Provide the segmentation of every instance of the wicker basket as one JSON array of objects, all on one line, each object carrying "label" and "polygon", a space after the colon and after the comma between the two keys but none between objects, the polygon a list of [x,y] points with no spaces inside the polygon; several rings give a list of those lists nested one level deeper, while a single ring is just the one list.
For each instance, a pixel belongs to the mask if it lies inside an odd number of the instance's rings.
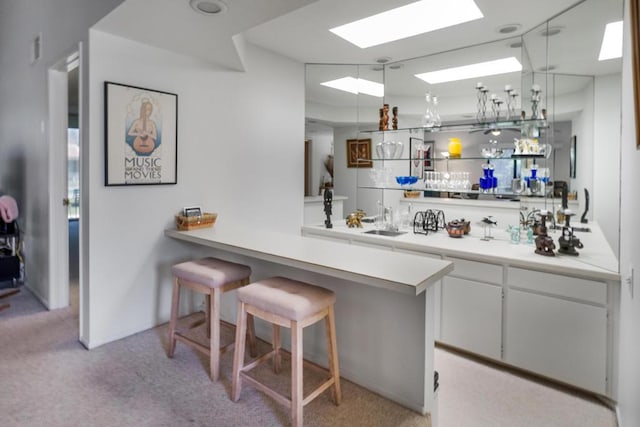
[{"label": "wicker basket", "polygon": [[175,219],[178,230],[185,231],[203,228],[208,228],[213,226],[217,218],[217,213],[204,213],[200,216],[193,216],[187,217],[183,215],[176,215]]},{"label": "wicker basket", "polygon": [[404,193],[404,197],[407,198],[418,198],[422,195],[422,191],[416,190],[405,190]]}]

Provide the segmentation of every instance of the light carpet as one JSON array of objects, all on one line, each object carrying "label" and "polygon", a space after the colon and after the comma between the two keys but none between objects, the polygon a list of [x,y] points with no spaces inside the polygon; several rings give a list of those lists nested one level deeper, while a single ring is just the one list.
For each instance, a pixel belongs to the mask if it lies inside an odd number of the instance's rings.
[{"label": "light carpet", "polygon": [[[167,324],[88,351],[78,341],[78,317],[76,304],[66,309],[46,311],[27,289],[23,288],[20,294],[10,299],[12,307],[0,314],[0,425],[8,427],[17,426],[278,426],[289,424],[287,411],[268,397],[248,386],[244,386],[239,402],[229,400],[233,352],[221,356],[221,380],[215,383],[209,381],[207,359],[179,342],[173,360],[165,356]],[[612,427],[616,425],[614,413],[598,402],[441,349],[436,349],[436,369],[440,372],[439,409],[439,425],[443,427],[510,426],[587,426]],[[343,402],[336,408],[327,391],[304,408],[305,426],[430,426],[428,419],[343,379]],[[287,390],[288,384],[286,358],[282,374],[274,378],[281,390]],[[306,386],[312,386],[320,378],[311,370],[305,373]],[[222,340],[232,340],[232,332],[223,327]],[[183,320],[183,325],[197,319],[200,313]],[[255,375],[272,375],[266,367]]]}]

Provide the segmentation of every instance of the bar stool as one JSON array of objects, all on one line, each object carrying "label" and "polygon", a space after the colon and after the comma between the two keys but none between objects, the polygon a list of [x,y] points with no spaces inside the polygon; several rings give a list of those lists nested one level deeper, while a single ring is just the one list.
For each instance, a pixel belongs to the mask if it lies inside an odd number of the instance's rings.
[{"label": "bar stool", "polygon": [[[301,426],[303,422],[303,407],[328,388],[333,386],[332,392],[335,404],[340,405],[341,393],[336,341],[334,312],[335,294],[330,290],[282,277],[274,277],[252,283],[238,290],[238,307],[232,388],[232,401],[238,401],[241,390],[241,382],[245,381],[272,397],[278,402],[291,410],[292,426]],[[325,319],[329,369],[320,368],[331,376],[305,398],[303,394],[303,328]],[[248,375],[247,372],[272,357],[274,372],[278,373],[280,369],[280,326],[291,328],[291,384],[291,399],[284,396]],[[251,315],[255,316],[273,324],[273,350],[243,366],[245,346],[244,340],[240,339],[245,334],[247,318]]]},{"label": "bar stool", "polygon": [[[175,351],[176,341],[180,341],[209,356],[210,362],[210,377],[215,382],[219,377],[219,361],[220,355],[232,347],[233,343],[220,348],[220,299],[222,293],[247,285],[250,281],[251,268],[245,265],[230,262],[211,257],[180,263],[172,266],[171,270],[174,277],[169,335],[168,357],[172,358]],[[206,302],[205,319],[207,326],[207,335],[210,341],[208,346],[184,335],[177,330],[180,291],[182,287],[205,295]],[[256,355],[255,333],[253,322],[253,317],[249,321],[248,331],[250,346],[250,353]],[[190,326],[193,328],[203,322],[197,322]]]}]

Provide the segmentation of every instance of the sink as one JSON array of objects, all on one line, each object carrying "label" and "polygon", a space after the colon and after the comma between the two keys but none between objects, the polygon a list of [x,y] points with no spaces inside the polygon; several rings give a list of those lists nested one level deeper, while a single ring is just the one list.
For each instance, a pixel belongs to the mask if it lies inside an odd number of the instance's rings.
[{"label": "sink", "polygon": [[383,230],[373,229],[375,230],[370,230],[363,233],[366,234],[372,234],[386,236],[393,237],[398,236],[404,234],[406,234],[406,232]]}]

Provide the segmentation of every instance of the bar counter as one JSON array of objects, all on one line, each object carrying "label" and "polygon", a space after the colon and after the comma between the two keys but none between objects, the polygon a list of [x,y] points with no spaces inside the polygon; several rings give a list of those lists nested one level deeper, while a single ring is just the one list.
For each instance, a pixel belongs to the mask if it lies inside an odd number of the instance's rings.
[{"label": "bar counter", "polygon": [[[166,229],[165,235],[173,239],[211,249],[212,255],[224,258],[226,253],[238,256],[248,264],[269,265],[268,272],[302,280],[333,290],[336,294],[336,320],[339,360],[342,377],[423,414],[430,414],[432,426],[437,426],[437,401],[434,389],[434,285],[454,269],[450,261],[429,259],[416,255],[366,247],[355,247],[347,243],[327,241],[299,235],[267,231],[218,220],[213,228],[184,231]],[[326,367],[324,335],[313,331],[305,334],[305,358]],[[268,339],[268,330],[261,331],[257,324],[257,334]],[[263,278],[254,276],[254,281]],[[289,343],[285,336],[283,343]]]}]

